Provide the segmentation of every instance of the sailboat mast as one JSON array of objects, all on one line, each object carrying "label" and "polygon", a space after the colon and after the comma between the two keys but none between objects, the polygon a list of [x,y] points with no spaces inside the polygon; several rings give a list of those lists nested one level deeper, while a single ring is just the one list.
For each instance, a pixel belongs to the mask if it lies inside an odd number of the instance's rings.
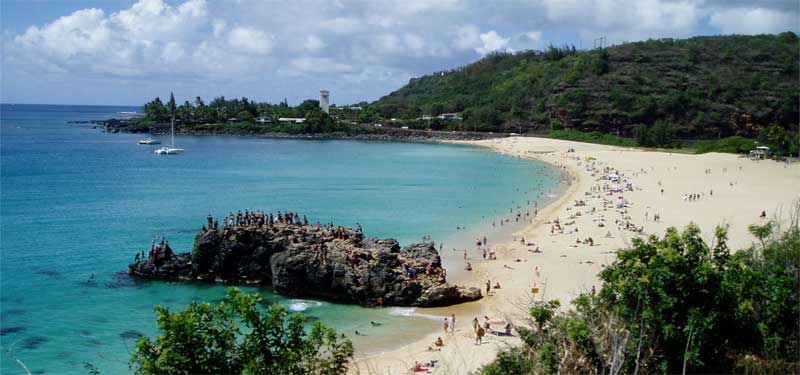
[{"label": "sailboat mast", "polygon": [[171,119],[171,147],[174,148],[174,114]]}]

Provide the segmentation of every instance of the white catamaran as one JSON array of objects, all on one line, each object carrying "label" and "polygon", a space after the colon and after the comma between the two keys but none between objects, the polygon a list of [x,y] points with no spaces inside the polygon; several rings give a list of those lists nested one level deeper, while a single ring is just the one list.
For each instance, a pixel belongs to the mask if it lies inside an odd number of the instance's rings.
[{"label": "white catamaran", "polygon": [[154,151],[155,154],[163,155],[176,154],[181,154],[184,150],[180,148],[175,148],[174,141],[174,115],[171,120],[171,143],[170,147],[162,147]]}]

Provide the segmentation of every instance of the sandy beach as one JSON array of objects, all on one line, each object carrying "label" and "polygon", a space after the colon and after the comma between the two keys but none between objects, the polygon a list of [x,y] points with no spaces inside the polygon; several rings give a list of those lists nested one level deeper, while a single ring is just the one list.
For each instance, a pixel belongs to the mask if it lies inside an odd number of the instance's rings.
[{"label": "sandy beach", "polygon": [[[462,143],[489,147],[499,152],[519,157],[536,159],[553,164],[571,176],[571,184],[564,194],[528,217],[524,211],[519,212],[528,224],[509,238],[489,238],[488,251],[496,252],[497,260],[476,263],[461,284],[485,288],[487,281],[502,286],[480,301],[446,308],[418,309],[418,313],[441,316],[441,328],[399,349],[356,361],[351,368],[351,373],[388,374],[408,374],[415,363],[437,362],[430,372],[438,374],[466,374],[493,360],[498,350],[519,344],[519,338],[486,334],[481,345],[476,345],[472,322],[476,316],[482,325],[487,317],[495,323],[491,328],[501,330],[505,322],[524,325],[528,306],[532,301],[558,299],[566,309],[575,296],[601,288],[597,275],[605,266],[613,262],[616,250],[628,246],[635,237],[644,238],[652,234],[661,236],[668,227],[682,228],[692,221],[699,226],[705,238],[710,244],[716,225],[729,226],[729,247],[736,249],[748,246],[754,240],[747,230],[749,224],[763,222],[768,219],[787,220],[800,196],[800,162],[792,164],[753,160],[736,155],[715,153],[692,155],[572,142],[541,138],[513,137]],[[444,316],[456,316],[455,332],[444,333]],[[445,344],[439,350],[429,351],[439,336]],[[763,211],[767,218],[760,218]]]}]

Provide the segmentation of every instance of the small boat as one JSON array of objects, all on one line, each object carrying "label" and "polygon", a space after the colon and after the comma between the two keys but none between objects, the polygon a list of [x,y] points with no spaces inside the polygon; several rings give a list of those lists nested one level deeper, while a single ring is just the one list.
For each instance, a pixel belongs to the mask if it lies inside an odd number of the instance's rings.
[{"label": "small boat", "polygon": [[162,147],[154,151],[155,154],[160,155],[170,155],[183,153],[184,149],[176,148],[174,144],[174,115],[171,121],[171,143],[170,147]]},{"label": "small boat", "polygon": [[156,145],[162,143],[158,140],[157,140],[150,138],[146,138],[148,139],[143,139],[138,141],[138,144],[143,145]]},{"label": "small boat", "polygon": [[163,155],[174,154],[178,154],[182,153],[185,149],[177,148],[166,147],[162,147],[154,151],[155,154]]}]

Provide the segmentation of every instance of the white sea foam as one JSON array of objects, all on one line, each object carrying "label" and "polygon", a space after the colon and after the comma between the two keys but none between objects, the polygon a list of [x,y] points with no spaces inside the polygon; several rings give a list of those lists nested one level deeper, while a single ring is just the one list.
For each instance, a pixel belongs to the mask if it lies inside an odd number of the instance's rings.
[{"label": "white sea foam", "polygon": [[289,310],[296,312],[301,312],[311,308],[319,307],[323,305],[323,303],[319,301],[305,300],[298,299],[294,299],[289,302]]},{"label": "white sea foam", "polygon": [[420,317],[432,320],[438,321],[443,317],[429,314],[423,314],[417,313],[415,308],[399,308],[395,307],[390,309],[389,315],[395,316],[414,317]]}]

